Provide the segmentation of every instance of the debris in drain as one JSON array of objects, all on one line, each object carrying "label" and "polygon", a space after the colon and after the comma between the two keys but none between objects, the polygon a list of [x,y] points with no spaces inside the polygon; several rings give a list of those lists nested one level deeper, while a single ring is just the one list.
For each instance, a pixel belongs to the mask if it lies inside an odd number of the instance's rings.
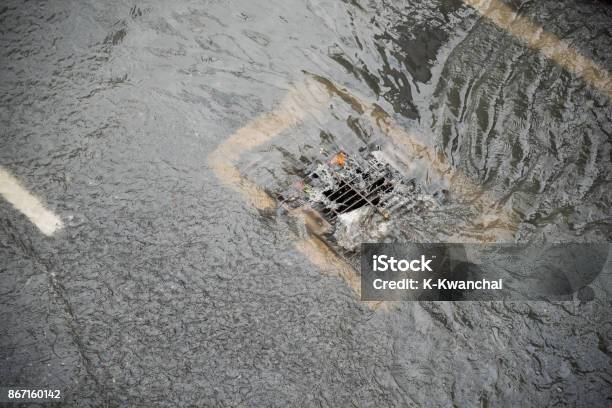
[{"label": "debris in drain", "polygon": [[339,153],[334,156],[330,162],[332,164],[336,165],[343,168],[346,162],[346,153],[345,153],[341,151]]},{"label": "debris in drain", "polygon": [[392,166],[385,161],[381,153],[377,151],[368,154],[364,157],[350,155],[341,151],[328,160],[320,162],[306,171],[301,179],[293,183],[279,198],[283,207],[289,210],[291,214],[303,220],[309,230],[348,251],[355,251],[361,242],[379,241],[387,235],[391,219],[407,211],[414,211],[425,203],[421,189],[413,179],[407,179]]},{"label": "debris in drain", "polygon": [[378,242],[385,238],[389,232],[391,222],[387,219],[383,219],[368,206],[364,206],[346,213],[339,215],[333,235],[336,244],[347,251],[356,251],[362,242]]}]

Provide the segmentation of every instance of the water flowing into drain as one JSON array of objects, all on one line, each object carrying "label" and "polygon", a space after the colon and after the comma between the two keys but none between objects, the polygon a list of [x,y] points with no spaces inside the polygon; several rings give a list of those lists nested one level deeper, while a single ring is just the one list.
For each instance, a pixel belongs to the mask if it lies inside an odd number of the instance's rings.
[{"label": "water flowing into drain", "polygon": [[300,180],[292,184],[279,196],[279,200],[284,208],[300,215],[306,222],[307,227],[316,234],[324,237],[329,244],[338,244],[345,249],[354,250],[357,242],[367,232],[379,231],[382,235],[395,215],[418,207],[414,205],[423,201],[422,188],[412,179],[407,178],[385,160],[380,151],[368,152],[363,156],[351,155],[341,152],[331,158],[315,160],[309,169],[305,170]]}]

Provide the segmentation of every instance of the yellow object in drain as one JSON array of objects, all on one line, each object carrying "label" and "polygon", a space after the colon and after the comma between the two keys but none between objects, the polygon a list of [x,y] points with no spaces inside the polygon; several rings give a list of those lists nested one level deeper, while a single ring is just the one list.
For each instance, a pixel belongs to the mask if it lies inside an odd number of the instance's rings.
[{"label": "yellow object in drain", "polygon": [[346,155],[345,153],[341,151],[331,159],[330,163],[336,165],[343,168],[346,162]]}]

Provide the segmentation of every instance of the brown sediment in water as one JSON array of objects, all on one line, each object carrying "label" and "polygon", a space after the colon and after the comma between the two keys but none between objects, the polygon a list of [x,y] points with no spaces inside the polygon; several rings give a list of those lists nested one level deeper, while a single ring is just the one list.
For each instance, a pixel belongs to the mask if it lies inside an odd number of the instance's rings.
[{"label": "brown sediment in water", "polygon": [[572,73],[583,78],[586,83],[602,92],[608,97],[612,97],[612,77],[607,70],[595,62],[585,57],[567,43],[553,34],[547,32],[540,26],[527,17],[519,14],[513,8],[499,0],[463,0],[465,4],[472,7],[496,25],[514,36],[531,48],[537,50],[548,58]]},{"label": "brown sediment in water", "polygon": [[328,100],[328,94],[316,83],[312,81],[307,81],[288,93],[283,99],[277,108],[272,111],[263,114],[235,132],[215,149],[208,157],[208,164],[215,173],[218,179],[226,186],[238,192],[257,209],[270,209],[276,205],[274,200],[259,187],[241,175],[235,166],[243,153],[260,145],[272,139],[288,128],[301,122],[305,117],[308,110],[317,109]]}]

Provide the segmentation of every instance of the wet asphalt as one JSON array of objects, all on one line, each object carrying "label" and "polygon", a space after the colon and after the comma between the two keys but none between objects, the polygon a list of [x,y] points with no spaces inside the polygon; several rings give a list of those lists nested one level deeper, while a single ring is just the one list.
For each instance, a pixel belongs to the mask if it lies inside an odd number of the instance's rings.
[{"label": "wet asphalt", "polygon": [[[521,219],[514,237],[521,242],[609,240],[612,110],[608,97],[521,43],[457,1],[396,2],[328,1],[180,1],[170,3],[109,1],[5,2],[0,8],[2,55],[0,74],[0,164],[62,219],[65,227],[49,238],[5,200],[0,199],[0,385],[59,388],[65,396],[62,406],[275,406],[440,406],[608,406],[612,393],[610,301],[602,297],[590,302],[531,302],[399,303],[390,310],[374,310],[364,304],[342,278],[324,273],[293,245],[297,237],[291,225],[252,205],[213,173],[206,158],[235,131],[271,109],[311,72],[376,102],[406,128],[418,133],[424,143],[438,148],[448,161],[496,196]],[[611,71],[612,11],[608,3],[595,1],[525,2],[512,5]],[[271,144],[254,150],[241,171],[261,186],[283,177],[284,156],[265,154],[279,146],[294,155],[325,131],[346,142],[356,114],[333,99],[326,110],[289,129]],[[442,217],[409,221],[417,235],[442,240],[480,226],[466,225],[459,210]]]}]

